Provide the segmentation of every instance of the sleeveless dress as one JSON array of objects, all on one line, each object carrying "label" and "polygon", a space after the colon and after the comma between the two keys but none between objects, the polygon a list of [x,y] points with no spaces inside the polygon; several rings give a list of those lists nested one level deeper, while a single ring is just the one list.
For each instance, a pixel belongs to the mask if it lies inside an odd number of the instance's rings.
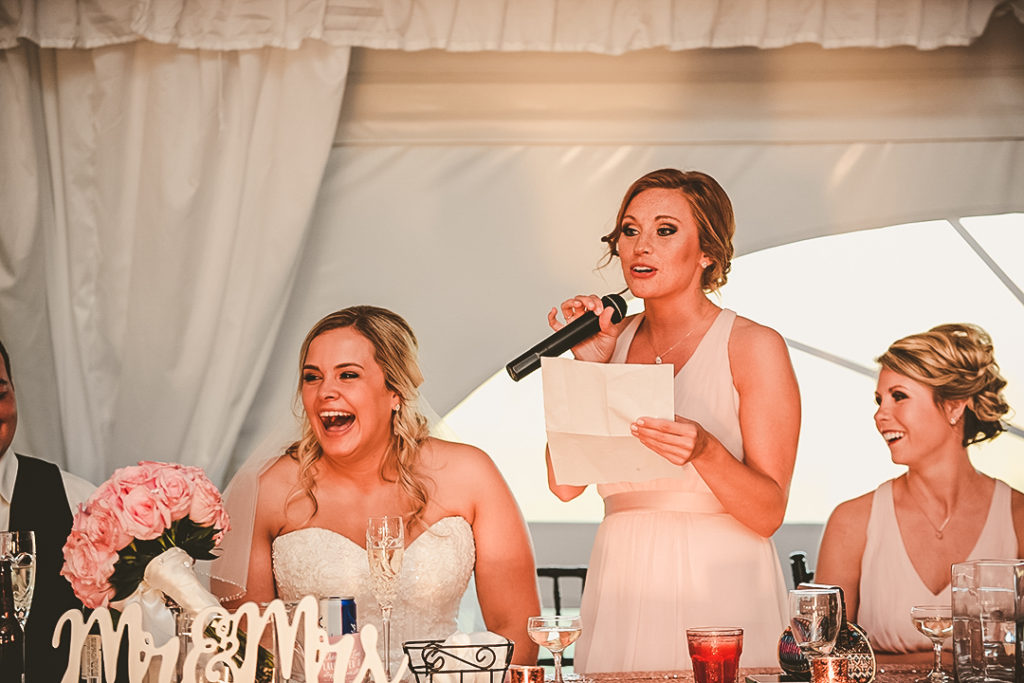
[{"label": "sleeveless dress", "polygon": [[[406,547],[391,619],[391,662],[395,667],[404,653],[402,643],[408,640],[444,639],[457,630],[457,613],[475,563],[475,547],[471,525],[462,516],[449,516],[436,522]],[[299,600],[307,594],[318,597],[355,596],[358,625],[374,624],[380,634],[382,626],[380,610],[371,590],[366,549],[345,536],[323,528],[310,527],[293,531],[277,537],[273,542],[272,559],[278,596],[285,601]]]},{"label": "sleeveless dress", "polygon": [[[598,485],[598,491],[605,501],[605,515],[596,536],[581,604],[582,633],[575,650],[575,670],[588,673],[603,672],[691,670],[684,629],[699,626],[740,626],[745,628],[741,667],[777,666],[777,644],[786,623],[787,603],[784,580],[773,540],[760,536],[728,514],[691,464],[683,466],[682,478]],[[728,356],[728,343],[736,313],[723,309],[675,380],[675,413],[697,421],[740,460],[744,456],[738,416],[739,398],[733,385]],[[621,334],[611,361],[623,363],[642,316],[636,317]]]},{"label": "sleeveless dress", "polygon": [[[910,619],[910,610],[913,605],[951,604],[951,588],[949,583],[936,595],[924,584],[907,554],[897,522],[892,490],[893,479],[880,484],[874,495],[867,530],[867,541],[861,562],[860,595],[857,623],[866,631],[874,649],[885,652],[900,653],[932,650],[931,641],[916,630]],[[1017,558],[1018,548],[1011,507],[1011,489],[1006,483],[996,480],[986,523],[974,547],[965,559],[984,559]]]}]

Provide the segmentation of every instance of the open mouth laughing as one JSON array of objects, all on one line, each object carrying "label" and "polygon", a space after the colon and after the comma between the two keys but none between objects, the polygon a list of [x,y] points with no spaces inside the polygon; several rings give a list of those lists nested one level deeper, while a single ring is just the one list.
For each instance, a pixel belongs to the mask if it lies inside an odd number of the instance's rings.
[{"label": "open mouth laughing", "polygon": [[352,413],[341,411],[321,411],[319,415],[320,420],[326,430],[337,430],[346,428],[353,422],[355,417]]},{"label": "open mouth laughing", "polygon": [[901,439],[905,436],[905,433],[901,431],[888,430],[881,433],[887,444],[892,444]]}]

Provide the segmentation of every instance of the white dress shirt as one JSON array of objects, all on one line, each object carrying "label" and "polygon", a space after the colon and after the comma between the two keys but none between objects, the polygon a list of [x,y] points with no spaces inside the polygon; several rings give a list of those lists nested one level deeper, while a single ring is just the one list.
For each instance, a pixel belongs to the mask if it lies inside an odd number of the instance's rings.
[{"label": "white dress shirt", "polygon": [[[0,530],[7,530],[9,524],[11,503],[18,471],[18,461],[13,452],[9,449],[0,456]],[[77,512],[79,504],[84,503],[95,490],[96,486],[84,479],[77,476],[61,470],[61,474],[67,497],[72,513]]]}]

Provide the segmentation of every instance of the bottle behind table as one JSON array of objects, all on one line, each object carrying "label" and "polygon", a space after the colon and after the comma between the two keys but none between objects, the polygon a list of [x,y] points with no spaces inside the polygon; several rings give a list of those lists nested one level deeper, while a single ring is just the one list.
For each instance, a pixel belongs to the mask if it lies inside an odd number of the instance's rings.
[{"label": "bottle behind table", "polygon": [[13,588],[11,558],[0,558],[0,683],[24,683],[25,645],[25,635],[16,614]]}]

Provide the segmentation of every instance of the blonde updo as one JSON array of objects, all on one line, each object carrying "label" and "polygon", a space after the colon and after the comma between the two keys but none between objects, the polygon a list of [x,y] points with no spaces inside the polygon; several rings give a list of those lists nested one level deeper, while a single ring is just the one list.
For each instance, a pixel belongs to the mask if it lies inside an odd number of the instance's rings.
[{"label": "blonde updo", "polygon": [[931,387],[936,404],[957,400],[966,400],[963,423],[964,433],[962,442],[964,446],[993,438],[1006,429],[1000,419],[1010,410],[1001,391],[1008,384],[999,371],[990,337],[981,327],[967,323],[938,325],[927,332],[907,336],[895,342],[877,360],[883,367],[927,385]]},{"label": "blonde updo", "polygon": [[[417,340],[411,328],[403,318],[390,310],[374,306],[358,305],[329,314],[316,323],[306,336],[299,353],[300,376],[296,399],[302,395],[302,373],[312,341],[329,330],[351,327],[370,341],[375,350],[375,359],[382,369],[386,387],[400,397],[399,407],[392,414],[392,440],[379,470],[383,479],[390,468],[397,472],[399,486],[414,506],[406,522],[409,527],[420,521],[427,502],[427,480],[419,471],[419,451],[429,434],[428,421],[418,409],[418,389],[424,379],[417,360]],[[302,437],[284,451],[299,464],[298,490],[289,499],[289,504],[298,496],[304,496],[311,502],[313,511],[307,522],[315,515],[318,507],[315,491],[316,464],[323,454],[307,415],[302,412]]]}]

